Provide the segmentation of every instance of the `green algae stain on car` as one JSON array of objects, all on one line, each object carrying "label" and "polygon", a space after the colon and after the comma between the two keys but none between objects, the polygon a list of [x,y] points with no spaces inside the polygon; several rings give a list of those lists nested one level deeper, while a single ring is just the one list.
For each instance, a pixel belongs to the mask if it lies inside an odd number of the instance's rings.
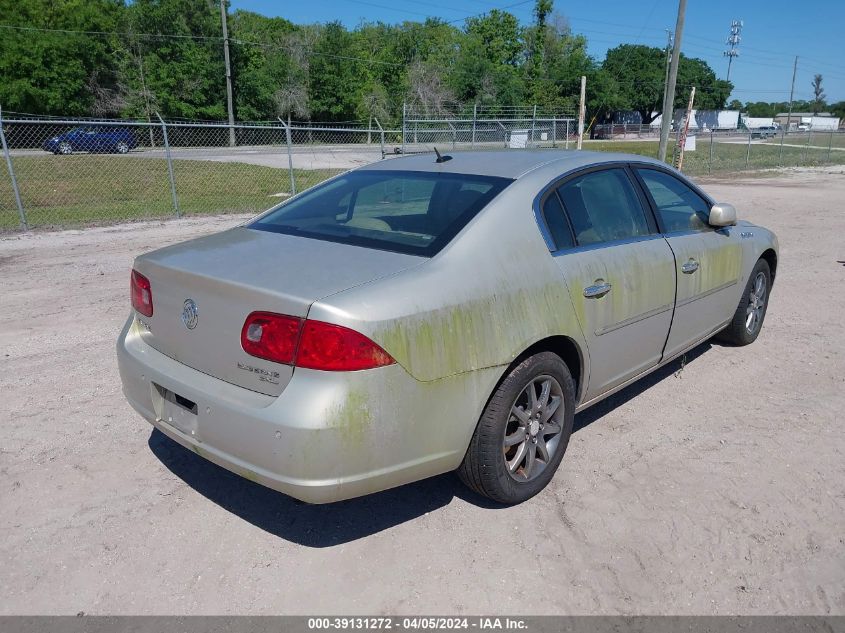
[{"label": "green algae stain on car", "polygon": [[505,289],[491,295],[393,321],[375,332],[374,337],[397,362],[419,380],[428,381],[483,368],[509,364],[525,347],[552,333],[577,337],[581,331],[572,310],[571,301],[563,284],[550,283],[532,288]]},{"label": "green algae stain on car", "polygon": [[329,407],[327,414],[328,425],[339,432],[343,439],[351,442],[362,443],[365,439],[372,425],[373,418],[367,393],[357,389],[350,387],[344,400]]}]

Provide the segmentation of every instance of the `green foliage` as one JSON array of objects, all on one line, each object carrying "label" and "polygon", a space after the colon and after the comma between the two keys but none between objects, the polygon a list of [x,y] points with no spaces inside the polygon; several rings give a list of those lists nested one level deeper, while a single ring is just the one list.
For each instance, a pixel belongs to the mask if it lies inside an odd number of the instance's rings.
[{"label": "green foliage", "polygon": [[[522,27],[514,15],[498,8],[470,18],[460,27],[435,19],[397,24],[363,23],[350,31],[337,22],[305,26],[243,10],[232,11],[228,17],[235,114],[239,120],[271,120],[277,117],[331,121],[378,119],[383,126],[397,126],[404,101],[430,113],[445,113],[454,101],[495,107],[534,104],[548,110],[577,110],[581,75],[587,75],[588,119],[603,121],[615,110],[634,109],[648,122],[661,107],[666,51],[646,46],[625,44],[609,51],[601,65],[588,55],[585,36],[572,33],[565,18],[554,12],[554,0],[535,0],[533,23]],[[0,103],[5,109],[33,114],[156,117],[220,120],[226,118],[225,79],[220,17],[220,0],[0,0],[4,24],[55,31],[4,30],[0,39]],[[681,56],[675,107],[685,107],[690,86],[697,86],[696,107],[722,108],[733,86],[719,79],[704,61]]]},{"label": "green foliage", "polygon": [[609,79],[606,90],[616,95],[618,103],[628,104],[629,108],[640,113],[643,123],[649,123],[655,118],[654,114],[662,110],[663,86],[665,74],[666,53],[662,49],[641,45],[624,44],[608,51],[601,68]]},{"label": "green foliage", "polygon": [[72,116],[89,114],[94,101],[92,86],[113,87],[116,81],[112,50],[121,43],[112,37],[96,37],[60,31],[113,31],[121,28],[124,7],[118,0],[0,0],[0,12],[4,24],[27,28],[49,29],[54,31],[3,30],[0,37],[0,102],[6,110],[34,113],[59,113]]},{"label": "green foliage", "polygon": [[[667,56],[665,50],[649,46],[624,44],[609,51],[601,68],[616,82],[618,99],[631,109],[640,113],[643,123],[650,123],[662,109],[663,89],[665,79]],[[717,79],[715,73],[704,60],[686,57],[682,52],[679,61],[674,108],[686,108],[691,88],[696,87],[695,105],[697,109],[722,109],[734,86],[729,82]]]}]

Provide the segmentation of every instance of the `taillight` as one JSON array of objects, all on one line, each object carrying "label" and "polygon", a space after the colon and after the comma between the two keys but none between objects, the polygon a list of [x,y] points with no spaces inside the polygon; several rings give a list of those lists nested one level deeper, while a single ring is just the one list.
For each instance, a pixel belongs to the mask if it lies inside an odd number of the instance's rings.
[{"label": "taillight", "polygon": [[144,316],[152,317],[153,313],[153,302],[150,283],[146,277],[133,269],[131,273],[130,289],[131,301],[132,307]]},{"label": "taillight", "polygon": [[353,330],[340,326],[318,321],[305,321],[296,361],[297,366],[313,369],[332,371],[351,371],[367,369],[393,364],[395,361],[379,346],[363,335]]},{"label": "taillight", "polygon": [[244,351],[253,356],[280,363],[325,371],[355,371],[389,365],[395,362],[381,347],[363,335],[348,328],[328,323],[265,312],[253,312],[247,318],[241,331],[241,341]]},{"label": "taillight", "polygon": [[303,319],[266,312],[253,312],[247,318],[241,331],[241,341],[244,351],[253,356],[284,364],[293,364]]}]

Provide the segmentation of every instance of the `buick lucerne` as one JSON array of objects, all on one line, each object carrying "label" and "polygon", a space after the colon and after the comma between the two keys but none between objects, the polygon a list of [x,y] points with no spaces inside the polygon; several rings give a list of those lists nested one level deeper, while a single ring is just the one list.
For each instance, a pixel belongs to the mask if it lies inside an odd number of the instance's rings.
[{"label": "buick lucerne", "polygon": [[453,157],[418,155],[386,160],[344,173],[301,193],[236,228],[140,255],[130,274],[131,313],[116,345],[123,390],[132,406],[165,435],[226,469],[304,501],[320,504],[366,494],[454,470],[470,488],[500,503],[520,503],[542,490],[552,478],[568,446],[574,415],[715,335],[736,346],[754,342],[761,330],[778,263],[778,241],[770,230],[739,220],[732,205],[716,202],[676,170],[648,158],[622,154],[535,150],[456,153]]}]

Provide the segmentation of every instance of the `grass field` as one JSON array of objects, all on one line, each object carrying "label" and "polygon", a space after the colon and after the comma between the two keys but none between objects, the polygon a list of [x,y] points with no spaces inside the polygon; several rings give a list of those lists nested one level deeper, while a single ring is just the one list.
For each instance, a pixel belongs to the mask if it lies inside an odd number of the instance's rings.
[{"label": "grass field", "polygon": [[[34,155],[13,157],[13,163],[29,225],[33,227],[76,227],[127,220],[173,217],[174,213],[166,160],[157,158],[121,159],[106,155],[79,154],[71,156]],[[283,200],[290,192],[289,171],[247,164],[189,160],[175,160],[174,171],[179,206],[182,215],[233,213],[258,213]],[[4,164],[0,181],[0,230],[18,229],[19,219],[10,182]],[[335,174],[339,170],[295,170],[297,191],[309,187]]]},{"label": "grass field", "polygon": [[[166,160],[140,156],[136,158],[81,154],[70,156],[45,155],[15,155],[13,162],[29,225],[33,227],[77,227],[123,221],[175,217]],[[220,162],[178,159],[173,162],[179,207],[182,215],[235,213],[258,213],[285,199],[291,190],[288,170],[236,162]],[[845,163],[845,151],[834,149],[828,153],[829,134],[813,134],[807,147],[807,135],[787,136],[787,142],[781,149],[779,139],[751,144],[747,162],[748,144],[719,140],[710,147],[709,138],[699,137],[696,151],[685,153],[683,170],[693,176],[769,168]],[[0,232],[19,229],[19,218],[9,178],[3,166],[0,176]],[[657,157],[658,141],[588,141],[583,149],[631,153]],[[312,186],[342,170],[297,170],[295,174],[297,192]],[[845,143],[845,135],[833,135],[833,147]]]},{"label": "grass field", "polygon": [[[758,169],[799,166],[817,166],[830,163],[837,164],[845,163],[845,151],[831,151],[829,161],[827,147],[819,149],[814,137],[809,148],[786,145],[781,149],[779,142],[752,142],[749,153],[747,144],[722,141],[717,141],[713,143],[711,164],[711,149],[709,139],[698,137],[696,152],[685,152],[683,171],[692,175],[705,175],[709,173],[720,173],[750,169]],[[658,141],[584,141],[583,148],[588,150],[633,153],[657,158],[658,148]],[[670,144],[670,154],[674,147]],[[746,155],[748,155],[748,162],[746,167]],[[806,136],[802,140],[806,144]]]}]

